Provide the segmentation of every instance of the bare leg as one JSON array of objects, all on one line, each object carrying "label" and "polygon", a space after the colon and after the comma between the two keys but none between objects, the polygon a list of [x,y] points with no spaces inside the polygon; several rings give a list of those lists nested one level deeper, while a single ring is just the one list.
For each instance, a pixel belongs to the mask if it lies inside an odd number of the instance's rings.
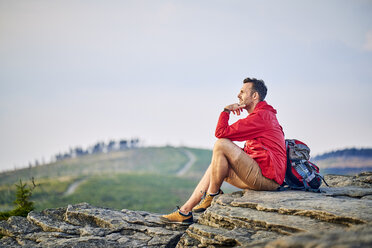
[{"label": "bare leg", "polygon": [[236,161],[241,153],[241,149],[231,141],[227,139],[220,139],[216,141],[213,151],[212,160],[210,165],[205,173],[203,177],[186,203],[180,208],[181,212],[186,213],[192,210],[192,208],[200,202],[202,194],[201,192],[216,193],[218,192],[224,180],[229,174],[229,170],[232,170],[229,166],[229,161]]},{"label": "bare leg", "polygon": [[210,183],[208,189],[208,193],[211,194],[218,193],[219,190],[225,178],[227,177],[229,168],[228,161],[224,154],[223,149],[220,148],[223,147],[219,144],[222,142],[217,141],[214,147],[212,161],[211,168]]},{"label": "bare leg", "polygon": [[180,211],[186,214],[190,211],[199,203],[204,192],[211,194],[219,192],[219,190],[224,180],[237,187],[243,189],[266,190],[275,190],[279,185],[274,181],[266,178],[262,175],[261,170],[257,162],[248,155],[239,147],[229,140],[227,139],[219,139],[215,144],[213,151],[212,160],[210,165],[192,194],[185,204],[180,209]]},{"label": "bare leg", "polygon": [[209,194],[218,193],[218,192],[224,180],[228,177],[229,173],[232,169],[230,164],[234,163],[238,160],[239,156],[242,151],[239,147],[229,140],[227,139],[218,139],[214,147],[213,154],[212,167],[210,183],[208,190]]},{"label": "bare leg", "polygon": [[210,165],[203,176],[199,183],[190,197],[182,207],[180,208],[181,212],[186,213],[187,213],[192,210],[193,207],[197,205],[200,201],[203,194],[203,193],[207,191],[210,183],[210,177],[211,165]]}]

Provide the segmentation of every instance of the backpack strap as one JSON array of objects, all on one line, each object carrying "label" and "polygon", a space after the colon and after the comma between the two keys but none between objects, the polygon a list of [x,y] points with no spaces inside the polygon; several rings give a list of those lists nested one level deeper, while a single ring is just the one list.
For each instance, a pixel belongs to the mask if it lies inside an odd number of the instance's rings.
[{"label": "backpack strap", "polygon": [[321,191],[318,187],[318,189],[314,189],[308,186],[307,183],[304,183],[304,185],[307,185],[302,187],[296,186],[288,186],[290,185],[281,186],[276,190],[278,191],[295,190],[305,191],[317,193],[321,193]]},{"label": "backpack strap", "polygon": [[278,191],[294,190],[303,190],[306,188],[303,186],[297,186],[293,184],[294,185],[291,185],[285,182],[283,182],[283,184],[278,187],[277,190]]},{"label": "backpack strap", "polygon": [[329,186],[325,180],[323,176],[322,176],[318,173],[314,173],[318,176],[319,176],[326,185],[326,186],[330,187]]}]

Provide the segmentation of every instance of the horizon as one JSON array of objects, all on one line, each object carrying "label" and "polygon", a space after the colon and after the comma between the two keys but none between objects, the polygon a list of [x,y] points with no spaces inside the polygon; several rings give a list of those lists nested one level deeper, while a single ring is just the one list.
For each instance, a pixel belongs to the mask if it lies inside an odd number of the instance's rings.
[{"label": "horizon", "polygon": [[[268,88],[267,102],[278,111],[277,117],[284,130],[285,138],[302,140],[310,147],[312,156],[340,149],[372,147],[372,118],[370,114],[372,81],[372,3],[366,0],[356,1],[266,1],[180,1],[160,0],[155,2],[145,1],[69,1],[14,1],[0,0],[0,171],[26,166],[31,161],[45,159],[76,146],[86,147],[101,140],[106,141],[123,137],[138,137],[150,146],[185,146],[212,149],[215,141],[214,132],[220,111],[227,105],[237,101],[237,95],[245,77],[253,77],[264,80]],[[239,119],[231,114],[230,123]]]}]

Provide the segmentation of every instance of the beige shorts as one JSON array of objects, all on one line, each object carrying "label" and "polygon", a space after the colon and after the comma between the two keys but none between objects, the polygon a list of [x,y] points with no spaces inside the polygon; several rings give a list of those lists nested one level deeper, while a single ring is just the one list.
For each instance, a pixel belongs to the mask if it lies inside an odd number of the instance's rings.
[{"label": "beige shorts", "polygon": [[242,151],[236,163],[232,164],[230,162],[230,168],[228,176],[225,181],[237,187],[242,189],[263,190],[276,190],[280,185],[276,182],[263,176],[260,168],[256,161],[243,151]]}]

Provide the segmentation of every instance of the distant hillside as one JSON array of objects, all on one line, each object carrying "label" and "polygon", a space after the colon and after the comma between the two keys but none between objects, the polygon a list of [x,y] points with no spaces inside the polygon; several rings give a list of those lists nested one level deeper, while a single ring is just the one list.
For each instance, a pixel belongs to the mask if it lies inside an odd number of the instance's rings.
[{"label": "distant hillside", "polygon": [[363,148],[359,149],[355,148],[350,148],[346,149],[338,150],[330,152],[329,152],[319,155],[316,156],[312,159],[317,160],[323,160],[329,158],[333,158],[346,157],[344,158],[351,157],[370,158],[372,158],[372,148]]},{"label": "distant hillside", "polygon": [[[0,173],[0,185],[8,184],[12,184],[20,180],[28,180],[33,177],[36,179],[43,178],[48,178],[70,176],[78,176],[104,174],[135,172],[155,173],[165,175],[175,175],[184,165],[189,159],[185,151],[186,148],[180,148],[168,146],[164,147],[151,147],[139,148],[86,155],[72,158],[68,158],[44,165],[37,166]],[[206,158],[210,161],[211,155],[211,151],[202,149],[188,149],[195,154],[197,158],[195,164],[199,164],[202,160],[204,170],[208,165]],[[198,171],[193,165],[189,172]]]},{"label": "distant hillside", "polygon": [[346,149],[338,150],[319,155],[310,159],[313,161],[320,167],[321,171],[325,174],[351,174],[358,173],[364,171],[372,171],[372,148],[364,148],[360,149],[354,148],[350,148]]},{"label": "distant hillside", "polygon": [[32,196],[36,209],[55,208],[84,201],[99,206],[119,209],[124,208],[136,210],[143,210],[164,213],[171,211],[174,207],[187,199],[197,184],[198,180],[209,165],[212,154],[212,150],[183,147],[146,147],[87,154],[75,157],[65,157],[50,164],[34,166],[22,169],[0,173],[0,211],[12,209],[16,188],[14,184],[21,180],[30,183],[30,179],[34,178],[37,185]]}]

